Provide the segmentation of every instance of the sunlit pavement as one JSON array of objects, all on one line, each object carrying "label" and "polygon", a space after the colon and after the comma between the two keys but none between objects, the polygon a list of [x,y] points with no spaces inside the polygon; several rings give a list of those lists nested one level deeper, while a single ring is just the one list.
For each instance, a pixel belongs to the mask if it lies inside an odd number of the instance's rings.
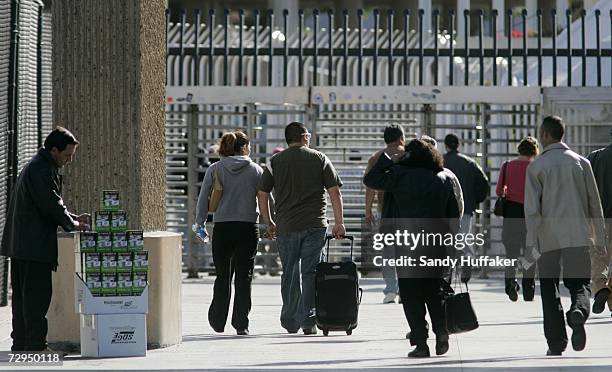
[{"label": "sunlit pavement", "polygon": [[[258,276],[253,283],[253,302],[249,336],[237,336],[229,321],[224,334],[217,334],[208,326],[207,313],[212,293],[213,277],[203,275],[201,279],[185,280],[183,286],[183,342],[178,346],[148,351],[147,358],[84,359],[77,355],[67,356],[61,369],[171,370],[200,369],[331,369],[335,370],[385,368],[432,368],[445,371],[501,369],[524,370],[612,370],[612,319],[608,310],[599,315],[591,316],[586,325],[587,345],[583,352],[574,352],[570,345],[562,357],[545,357],[546,345],[543,333],[539,288],[534,302],[510,302],[503,291],[503,279],[473,280],[469,288],[481,328],[468,333],[451,336],[449,352],[443,356],[416,360],[405,357],[411,348],[405,338],[408,327],[400,304],[381,304],[383,283],[380,278],[362,278],[361,285],[364,290],[358,327],[350,337],[340,332],[324,337],[321,332],[314,336],[285,333],[279,324],[280,302],[280,277]],[[10,350],[10,307],[0,308],[0,350]],[[569,305],[568,293],[564,290],[564,307]],[[433,354],[435,341],[430,338],[429,344]]]}]

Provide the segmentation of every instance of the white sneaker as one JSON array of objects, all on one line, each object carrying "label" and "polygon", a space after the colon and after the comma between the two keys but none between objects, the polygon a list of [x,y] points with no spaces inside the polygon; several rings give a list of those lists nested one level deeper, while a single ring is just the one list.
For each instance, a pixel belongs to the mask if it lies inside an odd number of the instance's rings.
[{"label": "white sneaker", "polygon": [[395,303],[397,294],[393,293],[386,293],[383,300],[383,304],[391,303]]}]

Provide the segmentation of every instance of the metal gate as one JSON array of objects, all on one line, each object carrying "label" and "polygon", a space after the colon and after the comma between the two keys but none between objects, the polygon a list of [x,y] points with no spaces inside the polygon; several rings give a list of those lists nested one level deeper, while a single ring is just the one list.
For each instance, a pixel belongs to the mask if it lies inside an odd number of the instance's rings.
[{"label": "metal gate", "polygon": [[[254,88],[246,90],[238,90],[231,88],[221,88],[209,89],[205,91],[175,87],[167,89],[167,124],[166,135],[167,141],[166,156],[168,189],[167,193],[168,229],[183,233],[183,244],[186,248],[183,255],[183,263],[190,275],[196,275],[198,271],[214,271],[210,244],[197,241],[190,228],[195,221],[196,205],[204,174],[209,165],[219,160],[216,145],[224,132],[239,129],[245,132],[251,140],[251,158],[258,163],[264,166],[276,147],[286,147],[284,137],[284,127],[288,122],[298,121],[310,124],[314,113],[308,103],[308,90],[303,88]],[[263,257],[270,248],[271,242],[263,239],[260,245],[260,254],[258,258],[258,267],[260,259],[269,262],[271,257]],[[212,225],[207,230],[212,233]]]},{"label": "metal gate", "polygon": [[[491,214],[495,186],[501,162],[515,156],[517,143],[527,135],[535,135],[541,103],[541,89],[534,87],[363,87],[357,90],[347,87],[280,88],[250,87],[168,87],[168,173],[169,189],[168,194],[169,228],[185,233],[185,262],[190,272],[210,269],[210,248],[206,245],[197,244],[188,228],[195,218],[195,206],[204,170],[215,158],[210,148],[226,130],[241,129],[248,133],[252,139],[254,160],[263,164],[276,146],[286,147],[282,133],[284,126],[293,120],[302,121],[313,131],[313,146],[328,155],[345,183],[342,189],[347,230],[360,241],[361,220],[364,215],[364,188],[362,178],[369,157],[383,146],[382,133],[385,126],[391,123],[400,123],[412,139],[426,133],[439,141],[438,150],[444,151],[442,143],[445,135],[451,132],[457,134],[462,141],[462,152],[476,158],[491,179],[492,195],[477,212],[476,229],[488,235],[491,242],[480,253],[504,254],[500,241],[500,220]],[[333,212],[328,208],[328,220],[333,224]],[[338,251],[336,255],[343,256],[348,252]]]},{"label": "metal gate", "polygon": [[565,142],[576,152],[585,156],[593,150],[610,145],[610,131],[612,127],[612,88],[566,88],[543,89],[543,112],[547,115],[556,115],[562,117],[566,124],[566,133]]}]

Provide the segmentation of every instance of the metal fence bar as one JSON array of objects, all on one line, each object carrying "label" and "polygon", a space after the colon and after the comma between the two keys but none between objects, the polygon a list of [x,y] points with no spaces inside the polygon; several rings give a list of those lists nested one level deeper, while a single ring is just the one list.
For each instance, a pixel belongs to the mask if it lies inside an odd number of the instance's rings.
[{"label": "metal fence bar", "polygon": [[388,72],[387,85],[393,85],[394,77],[394,71],[392,67],[393,65],[393,55],[394,57],[393,49],[394,35],[393,31],[394,29],[393,24],[394,18],[394,14],[393,10],[389,10],[387,16],[388,16],[387,25],[389,31],[388,40],[388,48],[389,52],[388,57],[388,67],[389,65]]},{"label": "metal fence bar", "polygon": [[[259,71],[258,66],[258,58],[257,58],[259,46],[259,32],[260,12],[256,9],[254,12],[254,33],[253,44],[254,50],[253,71],[253,83],[252,85],[256,86],[258,82],[258,75]],[[284,84],[287,84],[286,80],[287,72],[285,66],[284,77]],[[286,16],[285,19],[286,22]]]},{"label": "metal fence bar", "polygon": [[[571,38],[571,22],[572,12],[569,8],[566,11],[566,16],[567,44],[567,50],[570,51],[572,50],[571,45],[572,47]],[[567,76],[568,86],[572,86],[572,76],[571,71],[572,67],[571,58],[571,53],[568,53],[567,58]]]},{"label": "metal fence bar", "polygon": [[538,74],[538,86],[542,86],[542,36],[541,38],[542,32],[542,13],[541,9],[537,9],[537,23],[538,37],[537,41],[538,55],[537,70],[538,68],[537,76]]},{"label": "metal fence bar", "polygon": [[[221,30],[214,27],[214,12],[210,9],[208,25],[201,24],[198,10],[192,13],[196,23],[188,24],[185,12],[181,12],[180,23],[170,23],[171,15],[167,13],[168,44],[167,49],[170,81],[180,84],[202,84],[200,62],[204,55],[208,61],[208,85],[215,85],[214,65],[217,57],[222,58],[217,68],[223,68],[222,79],[224,85],[295,85],[294,75],[297,70],[297,85],[304,86],[304,78],[308,77],[307,85],[349,85],[354,78],[357,85],[454,85],[456,72],[463,72],[463,85],[498,85],[500,73],[507,74],[507,85],[511,85],[520,79],[523,85],[548,84],[551,77],[553,86],[558,85],[558,57],[565,58],[571,70],[573,57],[580,58],[582,86],[602,84],[601,67],[593,69],[590,81],[586,64],[592,61],[602,67],[602,58],[612,57],[612,49],[607,45],[603,48],[599,39],[601,24],[600,12],[595,11],[591,15],[595,29],[588,27],[587,13],[583,10],[574,26],[571,22],[572,11],[566,12],[566,28],[563,32],[568,39],[562,49],[558,48],[556,12],[550,14],[553,32],[549,39],[542,36],[543,21],[541,9],[530,14],[524,9],[520,15],[522,35],[507,31],[507,45],[500,50],[497,37],[486,37],[485,26],[490,21],[490,33],[497,35],[498,12],[464,11],[463,34],[470,35],[470,22],[477,22],[474,46],[469,35],[461,40],[461,48],[456,48],[455,11],[448,10],[448,31],[440,29],[441,14],[437,9],[432,11],[432,30],[425,24],[426,16],[424,9],[418,9],[416,30],[410,30],[410,9],[404,11],[403,30],[397,30],[394,10],[385,11],[386,25],[381,29],[379,9],[373,9],[373,29],[369,32],[364,31],[364,13],[360,8],[357,12],[357,29],[349,29],[350,14],[344,10],[337,25],[333,10],[326,11],[326,30],[321,29],[319,9],[314,9],[309,16],[314,28],[304,28],[304,11],[299,11],[299,22],[297,33],[288,28],[288,10],[283,11],[282,32],[266,26],[262,30],[259,10],[253,11],[252,20],[254,26],[247,28],[246,11],[239,10],[235,29],[230,23],[230,11],[224,10],[224,23]],[[581,45],[573,48],[571,25],[580,29]],[[529,36],[527,22],[532,17],[537,18],[537,35]],[[542,74],[549,60],[553,64],[553,72],[544,79]],[[505,12],[505,20],[510,26],[514,21],[512,10]],[[570,86],[576,82],[570,72],[562,83]],[[266,48],[259,45],[261,32],[267,32]],[[516,57],[521,58],[521,73],[514,74]],[[515,50],[512,39],[521,37],[522,47]],[[449,62],[442,71],[439,58],[447,58]],[[268,24],[274,24],[274,14],[268,10]],[[597,38],[595,46],[588,48],[588,38]],[[275,66],[275,57],[282,57],[283,66]],[[268,76],[265,83],[259,78],[266,69]],[[475,67],[472,58],[478,58],[477,68],[471,72],[469,66]],[[202,40],[208,32],[208,41],[205,45]],[[274,78],[276,69],[283,78]],[[185,78],[185,70],[190,75],[189,83]],[[537,74],[529,75],[532,67]],[[325,57],[322,65],[318,57]],[[544,46],[545,40],[553,46]],[[398,43],[397,36],[404,39]]]},{"label": "metal fence bar", "polygon": [[269,59],[268,66],[268,85],[271,86],[273,85],[273,35],[272,26],[270,26],[274,24],[274,15],[273,10],[270,9],[268,12],[268,20],[270,27],[268,38]]},{"label": "metal fence bar", "polygon": [[37,86],[37,148],[42,147],[43,142],[42,138],[43,126],[43,122],[42,115],[43,117],[42,98],[42,51],[43,29],[43,6],[38,6],[38,18],[37,41],[37,78],[36,80]]},{"label": "metal fence bar", "polygon": [[439,39],[438,41],[439,35],[439,10],[435,9],[433,13],[433,27],[435,32],[434,37],[434,65],[433,69],[434,85],[438,85],[439,81]]}]

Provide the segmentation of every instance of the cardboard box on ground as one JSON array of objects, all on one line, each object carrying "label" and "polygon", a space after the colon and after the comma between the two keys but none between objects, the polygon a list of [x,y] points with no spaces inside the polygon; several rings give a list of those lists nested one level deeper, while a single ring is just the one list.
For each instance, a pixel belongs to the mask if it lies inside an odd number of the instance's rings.
[{"label": "cardboard box on ground", "polygon": [[107,190],[102,193],[101,210],[95,212],[95,231],[79,232],[77,259],[80,263],[75,274],[75,311],[81,314],[81,352],[83,356],[99,357],[104,356],[146,356],[146,314],[148,310],[148,288],[147,284],[148,264],[148,252],[144,251],[144,236],[142,230],[127,230],[128,222],[127,213],[122,210],[118,192],[114,190]]}]

